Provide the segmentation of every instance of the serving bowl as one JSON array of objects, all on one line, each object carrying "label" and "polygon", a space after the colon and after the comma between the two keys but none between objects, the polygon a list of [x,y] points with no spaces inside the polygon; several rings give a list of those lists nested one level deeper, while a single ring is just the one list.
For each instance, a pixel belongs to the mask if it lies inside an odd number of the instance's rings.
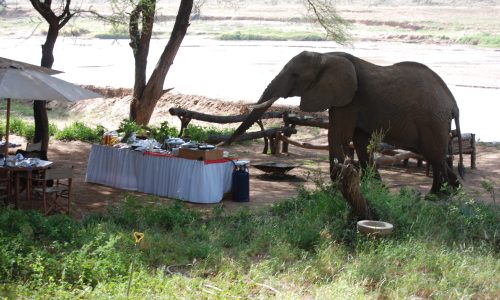
[{"label": "serving bowl", "polygon": [[278,174],[284,175],[285,174],[289,171],[299,166],[298,164],[294,164],[275,162],[266,162],[264,163],[252,164],[252,166],[262,171],[267,173]]}]

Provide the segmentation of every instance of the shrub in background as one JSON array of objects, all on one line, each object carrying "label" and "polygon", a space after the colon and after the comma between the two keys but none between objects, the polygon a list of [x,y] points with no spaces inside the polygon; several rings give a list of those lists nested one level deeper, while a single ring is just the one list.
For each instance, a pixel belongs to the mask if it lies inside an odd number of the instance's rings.
[{"label": "shrub in background", "polygon": [[117,132],[123,134],[123,138],[120,140],[123,142],[127,142],[128,138],[134,133],[139,134],[139,133],[144,131],[144,129],[139,125],[135,123],[135,121],[127,119],[123,119],[118,128]]},{"label": "shrub in background", "polygon": [[190,124],[185,130],[183,136],[188,137],[192,140],[199,142],[205,142],[208,138],[208,136],[213,134],[222,135],[231,135],[234,131],[234,129],[218,129],[214,127],[204,127]]},{"label": "shrub in background", "polygon": [[176,127],[173,127],[169,125],[167,121],[161,123],[159,127],[153,126],[150,127],[151,135],[154,139],[160,143],[163,143],[164,139],[168,137],[176,137],[180,134]]},{"label": "shrub in background", "polygon": [[[15,117],[10,120],[9,132],[17,135],[25,137],[28,142],[33,142],[35,130],[35,125],[20,118]],[[53,136],[57,134],[58,130],[57,126],[53,123],[49,123],[49,136]],[[5,126],[1,123],[0,127],[1,129],[2,134],[4,130],[2,126]]]},{"label": "shrub in background", "polygon": [[9,129],[10,133],[25,137],[29,142],[32,142],[34,137],[35,128],[34,124],[27,122],[20,118],[15,117],[10,120]]},{"label": "shrub in background", "polygon": [[103,135],[106,130],[103,126],[99,125],[94,128],[92,128],[80,122],[73,122],[71,125],[67,126],[62,130],[56,133],[55,138],[58,140],[66,140],[64,141],[78,140],[91,143],[95,142],[99,142],[102,138]]}]

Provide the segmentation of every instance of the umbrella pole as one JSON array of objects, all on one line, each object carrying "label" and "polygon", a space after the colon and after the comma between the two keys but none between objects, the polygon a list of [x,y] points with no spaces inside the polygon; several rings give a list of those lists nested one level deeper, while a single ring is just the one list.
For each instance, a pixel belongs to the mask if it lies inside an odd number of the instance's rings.
[{"label": "umbrella pole", "polygon": [[5,163],[7,160],[8,151],[9,145],[9,133],[10,113],[10,109],[11,99],[9,98],[7,98],[6,120],[6,129],[5,140],[4,151]]}]

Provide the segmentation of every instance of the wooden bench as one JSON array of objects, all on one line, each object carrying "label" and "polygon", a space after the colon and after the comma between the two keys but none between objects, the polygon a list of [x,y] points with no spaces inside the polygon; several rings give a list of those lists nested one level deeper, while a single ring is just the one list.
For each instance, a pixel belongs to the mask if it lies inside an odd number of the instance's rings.
[{"label": "wooden bench", "polygon": [[[471,169],[476,169],[476,148],[475,133],[462,133],[462,152],[464,155],[471,154],[470,159]],[[450,156],[451,164],[453,163],[453,156],[459,154],[459,147],[458,138],[456,130],[452,130],[452,138],[449,145],[449,152]]]}]

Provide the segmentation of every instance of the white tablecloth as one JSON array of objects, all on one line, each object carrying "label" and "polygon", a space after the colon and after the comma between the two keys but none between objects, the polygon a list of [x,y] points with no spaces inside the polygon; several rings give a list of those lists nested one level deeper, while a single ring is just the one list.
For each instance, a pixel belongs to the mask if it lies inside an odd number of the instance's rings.
[{"label": "white tablecloth", "polygon": [[230,191],[231,185],[233,165],[231,161],[205,164],[203,161],[191,160],[181,158],[146,155],[140,152],[127,149],[119,149],[93,144],[89,158],[86,177],[87,182],[97,183],[122,189],[133,190],[198,203],[216,203],[220,201],[225,193]]}]

